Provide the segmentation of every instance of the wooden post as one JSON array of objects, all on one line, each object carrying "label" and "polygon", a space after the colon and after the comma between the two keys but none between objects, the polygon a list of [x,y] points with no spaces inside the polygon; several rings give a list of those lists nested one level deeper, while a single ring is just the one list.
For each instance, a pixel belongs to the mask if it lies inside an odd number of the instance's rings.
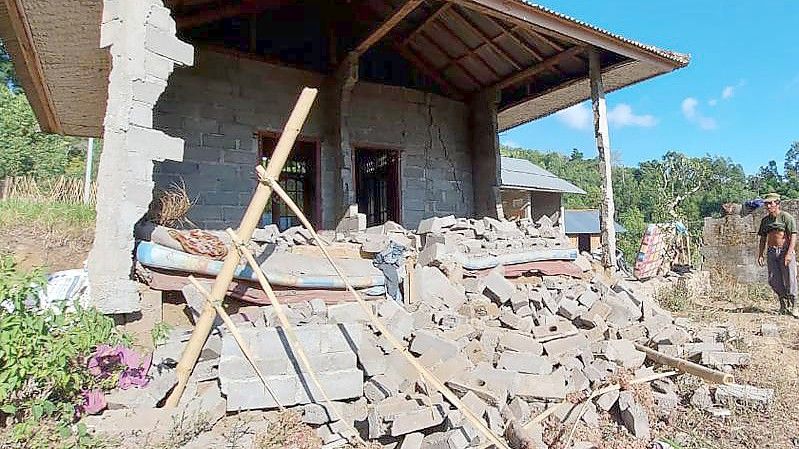
[{"label": "wooden post", "polygon": [[591,93],[595,135],[598,151],[599,169],[602,181],[601,189],[602,197],[600,208],[600,224],[602,248],[602,263],[605,268],[616,269],[616,251],[615,210],[612,181],[611,152],[605,95],[601,72],[601,66],[599,50],[592,47],[589,51],[589,66]]},{"label": "wooden post", "polygon": [[[195,328],[176,368],[178,383],[164,405],[169,408],[177,405],[213,325],[216,315],[216,309],[209,304],[205,308],[197,322]],[[292,147],[309,113],[317,94],[317,89],[304,88],[286,124],[265,172],[271,177],[278,178],[283,169]],[[272,193],[271,186],[260,181],[236,233],[244,240],[249,240],[260,219]],[[240,253],[236,251],[229,251],[218,276],[215,280],[209,299],[213,303],[221,303],[233,278],[234,272],[240,261]]]}]

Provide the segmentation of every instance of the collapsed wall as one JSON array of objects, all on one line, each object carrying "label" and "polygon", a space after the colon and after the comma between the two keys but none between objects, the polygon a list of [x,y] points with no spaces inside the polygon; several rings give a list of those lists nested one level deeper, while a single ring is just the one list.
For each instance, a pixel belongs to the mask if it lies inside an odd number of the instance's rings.
[{"label": "collapsed wall", "polygon": [[[758,266],[757,261],[757,255],[759,240],[757,233],[761,219],[768,213],[762,207],[753,211],[743,210],[742,214],[728,214],[719,218],[708,217],[704,219],[702,254],[705,260],[704,265],[707,270],[720,270],[733,276],[740,282],[744,283],[767,282],[767,273],[765,268]],[[799,200],[788,200],[781,203],[781,209],[799,218]]]},{"label": "collapsed wall", "polygon": [[94,244],[87,260],[93,302],[101,312],[118,314],[139,311],[139,297],[137,283],[131,279],[133,268],[134,226],[145,214],[151,201],[154,183],[152,177],[153,161],[167,159],[180,160],[183,155],[183,141],[153,129],[152,108],[166,87],[168,78],[176,65],[191,65],[193,61],[193,47],[177,39],[175,22],[161,0],[124,1],[120,0],[104,0],[100,46],[109,48],[112,59],[112,67],[109,77],[108,98],[104,127],[104,147],[100,160],[97,178],[97,213]]}]

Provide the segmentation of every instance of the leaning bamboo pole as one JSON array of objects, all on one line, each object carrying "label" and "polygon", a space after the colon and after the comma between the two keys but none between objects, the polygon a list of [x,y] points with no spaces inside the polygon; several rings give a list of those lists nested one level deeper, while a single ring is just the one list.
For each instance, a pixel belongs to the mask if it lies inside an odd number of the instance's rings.
[{"label": "leaning bamboo pole", "polygon": [[336,419],[346,424],[353,438],[361,445],[365,445],[358,432],[343,415],[327,393],[311,364],[297,335],[284,310],[282,305],[277,298],[263,271],[251,252],[245,245],[244,241],[231,229],[226,230],[240,253],[246,260],[257,277],[258,281],[268,298],[286,335],[290,350],[300,360],[312,382],[320,393],[326,405],[333,413]]},{"label": "leaning bamboo pole", "polygon": [[647,357],[654,362],[671,367],[675,369],[701,378],[706,381],[716,384],[722,384],[729,385],[734,383],[734,376],[731,374],[712,369],[680,358],[672,357],[640,344],[635,343],[636,349],[645,353]]},{"label": "leaning bamboo pole", "polygon": [[[271,177],[277,178],[282,171],[290,152],[299,133],[308,116],[318,91],[311,88],[304,88],[287,122],[265,171]],[[178,403],[209,334],[217,314],[213,307],[206,307],[197,322],[195,328],[178,364],[176,371],[178,382],[165,404],[166,407],[175,407]],[[238,235],[245,240],[249,240],[260,219],[272,193],[272,187],[265,183],[258,183],[253,196],[237,231]],[[223,266],[213,285],[209,299],[213,302],[221,302],[224,298],[236,268],[240,261],[239,251],[229,251],[224,261]]]},{"label": "leaning bamboo pole", "polygon": [[[344,272],[330,255],[326,247],[319,246],[320,250],[342,280],[350,293],[372,323],[377,329],[389,342],[411,364],[427,383],[431,385],[462,413],[467,420],[494,445],[500,449],[510,449],[507,444],[494,434],[481,419],[472,412],[461,400],[434,375],[421,365],[416,358],[412,356],[401,342],[390,331],[385,325],[373,312],[371,308],[352,286]],[[302,211],[278,183],[275,178],[261,167],[255,168],[261,181],[271,186],[274,191],[281,198],[309,232],[313,238],[319,241],[320,239],[314,228]]]},{"label": "leaning bamboo pole", "polygon": [[258,366],[255,357],[240,332],[238,328],[224,309],[220,303],[213,303],[210,299],[210,292],[203,286],[191,275],[187,278],[193,286],[206,298],[206,306],[211,305],[216,311],[222,319],[246,358],[253,368],[264,386],[267,392],[273,399],[281,411],[285,409],[281,403],[278,397],[268,384],[265,376]]}]

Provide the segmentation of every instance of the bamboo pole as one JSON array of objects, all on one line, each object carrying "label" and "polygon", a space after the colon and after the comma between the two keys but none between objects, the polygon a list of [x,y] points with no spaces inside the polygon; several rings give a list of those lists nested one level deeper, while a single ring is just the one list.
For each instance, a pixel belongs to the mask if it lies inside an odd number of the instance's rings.
[{"label": "bamboo pole", "polygon": [[[294,143],[309,113],[317,94],[317,89],[304,88],[286,124],[266,169],[260,168],[271,177],[277,178],[282,171]],[[178,364],[176,371],[178,383],[164,405],[168,408],[175,407],[178,403],[201,351],[212,328],[216,313],[214,307],[206,307],[197,322],[195,328]],[[259,183],[238,229],[238,235],[245,240],[249,240],[260,219],[272,193],[271,185]],[[236,268],[240,261],[240,254],[236,251],[229,251],[219,274],[216,278],[209,299],[213,302],[221,302],[224,298]]]},{"label": "bamboo pole", "polygon": [[192,284],[206,299],[206,305],[211,305],[221,317],[248,361],[252,366],[267,391],[278,406],[281,411],[285,409],[275,393],[268,384],[264,375],[257,365],[253,354],[237,327],[220,303],[213,303],[210,299],[210,292],[203,286],[191,275],[187,278]]},{"label": "bamboo pole", "polygon": [[[564,406],[573,406],[574,404],[567,400],[547,409],[532,419],[526,424],[525,423],[524,428],[529,430],[533,425],[541,423],[548,417]],[[667,371],[669,372],[660,373],[640,378],[634,379],[627,383],[627,385],[633,385],[645,383],[659,379],[676,375],[678,373],[674,371]],[[611,391],[619,390],[621,389],[621,385],[617,383],[605,387],[599,390],[593,391],[586,400],[586,401]]]},{"label": "bamboo pole", "polygon": [[[510,449],[507,444],[494,434],[479,417],[474,414],[459,398],[436,377],[420,364],[407,350],[404,346],[389,330],[385,325],[372,311],[369,305],[364,301],[353,287],[344,273],[323,245],[319,247],[321,251],[343,281],[347,289],[379,332],[389,341],[391,345],[405,357],[427,383],[431,385],[462,413],[467,420],[473,425],[493,444],[500,449]],[[274,178],[261,167],[255,168],[262,181],[272,186],[274,190],[292,211],[315,239],[319,240],[317,233],[304,214],[292,199],[281,187]]]},{"label": "bamboo pole", "polygon": [[645,353],[647,357],[654,362],[671,367],[675,369],[701,378],[706,381],[716,384],[722,384],[729,385],[734,383],[734,375],[709,368],[703,366],[680,358],[672,357],[640,344],[635,343],[636,349]]},{"label": "bamboo pole", "polygon": [[333,413],[337,419],[347,424],[351,432],[358,443],[365,445],[365,443],[360,437],[359,433],[344,417],[327,393],[317,376],[295,332],[293,327],[283,309],[283,305],[279,301],[276,296],[263,271],[251,252],[237,234],[231,229],[226,229],[241,254],[250,265],[257,278],[259,283],[266,294],[277,315],[283,329],[285,331],[291,352],[294,353],[304,366],[311,380],[321,394],[327,406]]}]

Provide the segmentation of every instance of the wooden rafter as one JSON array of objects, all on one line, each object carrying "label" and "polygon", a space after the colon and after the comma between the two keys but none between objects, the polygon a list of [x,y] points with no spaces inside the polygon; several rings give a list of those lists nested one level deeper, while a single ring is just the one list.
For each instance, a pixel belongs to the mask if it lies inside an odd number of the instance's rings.
[{"label": "wooden rafter", "polygon": [[397,24],[421,4],[424,0],[408,0],[399,8],[386,19],[373,31],[364,39],[360,42],[352,52],[355,56],[360,56],[392,30]]},{"label": "wooden rafter", "polygon": [[456,99],[461,100],[465,98],[465,94],[442,76],[439,73],[436,69],[432,67],[432,64],[410,47],[406,45],[404,46],[400,43],[395,43],[394,48],[407,60],[415,67],[438,84],[439,84],[444,91]]},{"label": "wooden rafter", "polygon": [[535,30],[528,28],[522,28],[522,32],[526,32],[543,41],[557,51],[560,52],[564,50],[564,47],[541,33]]},{"label": "wooden rafter", "polygon": [[[509,29],[503,28],[505,35],[507,36],[527,52],[533,56],[533,58],[539,61],[543,60],[544,58],[533,46],[523,40],[514,33],[518,32],[523,28],[519,25],[514,25]],[[497,24],[501,26],[498,22]]]},{"label": "wooden rafter", "polygon": [[[436,48],[441,53],[456,64],[466,76],[478,89],[485,87],[485,84],[475,77],[461,61],[456,57],[452,55],[442,46],[430,37],[427,32],[423,32],[422,34],[430,44]],[[441,69],[443,72],[450,65],[448,65]],[[408,47],[411,48],[413,43],[412,41]]]},{"label": "wooden rafter", "polygon": [[224,19],[241,15],[256,14],[275,6],[273,3],[260,3],[256,0],[245,0],[240,3],[225,6],[213,9],[204,9],[193,14],[174,17],[178,28],[182,29],[191,28]]},{"label": "wooden rafter", "polygon": [[457,19],[473,33],[479,37],[485,40],[485,42],[498,56],[504,59],[516,69],[522,69],[522,64],[516,60],[513,56],[498,45],[495,41],[498,38],[502,36],[502,34],[492,37],[488,35],[480,29],[467,17],[463,15],[455,9],[453,9],[453,16]]},{"label": "wooden rafter", "polygon": [[430,24],[436,20],[453,6],[453,4],[448,2],[444,2],[440,7],[427,18],[418,26],[405,38],[399,44],[405,46],[409,41],[415,37],[421,32]]},{"label": "wooden rafter", "polygon": [[586,51],[586,46],[575,46],[546,59],[524,70],[517,72],[495,84],[494,87],[500,90],[520,83],[542,72],[553,69],[556,65],[567,59],[577,55]]},{"label": "wooden rafter", "polygon": [[[456,58],[459,62],[471,56],[475,57],[480,63],[498,79],[502,77],[501,76],[492,65],[485,60],[477,51],[487,44],[484,42],[476,48],[471,48],[466,41],[455,33],[446,23],[440,22],[439,24],[440,28],[446,32],[451,38],[461,43],[467,50],[466,54]],[[428,35],[428,39],[432,41],[432,37]],[[463,70],[466,70],[465,66]]]}]

